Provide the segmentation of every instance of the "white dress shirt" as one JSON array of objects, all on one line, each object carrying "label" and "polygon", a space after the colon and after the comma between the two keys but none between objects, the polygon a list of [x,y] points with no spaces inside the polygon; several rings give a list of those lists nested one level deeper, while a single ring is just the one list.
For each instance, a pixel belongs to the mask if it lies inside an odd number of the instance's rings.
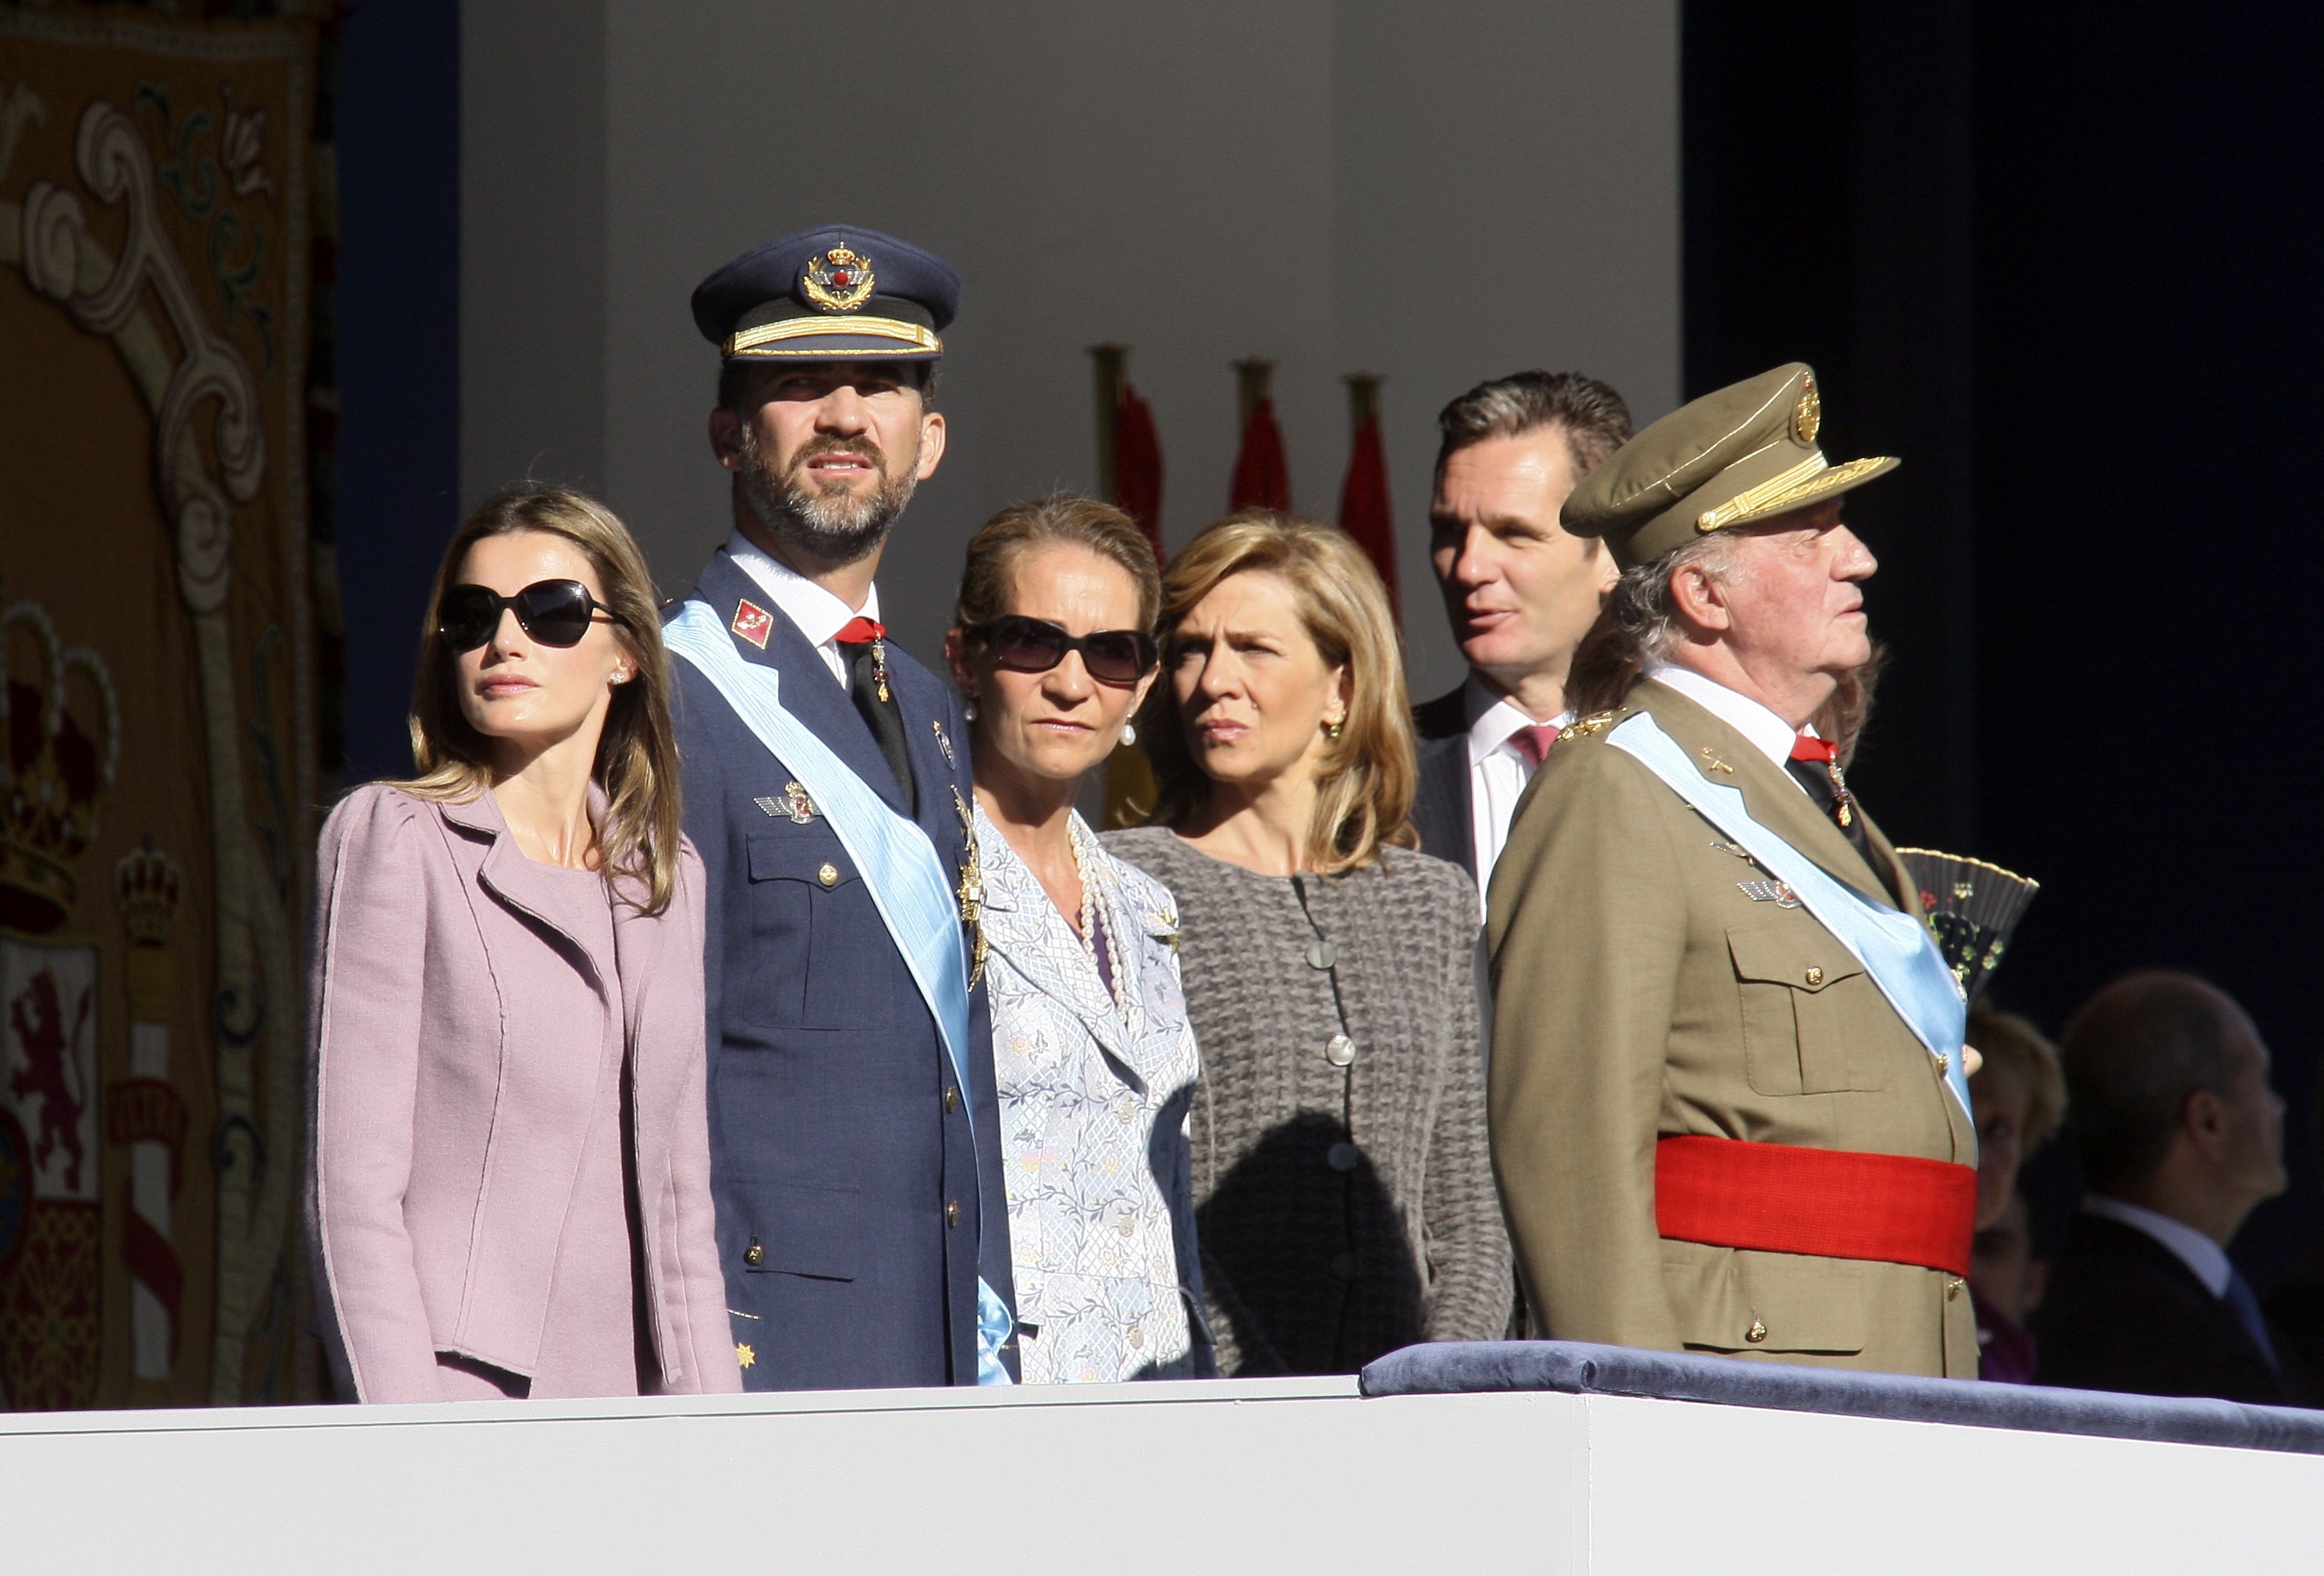
[{"label": "white dress shirt", "polygon": [[759,549],[738,530],[731,533],[725,547],[736,563],[743,568],[816,649],[844,689],[850,686],[847,666],[835,638],[840,630],[858,615],[880,622],[877,586],[871,587],[862,610],[850,609],[841,598]]},{"label": "white dress shirt", "polygon": [[1675,690],[1705,707],[1738,732],[1789,777],[1788,764],[1796,738],[1803,732],[1812,736],[1814,729],[1796,730],[1763,704],[1691,669],[1670,663],[1651,663],[1642,674]]},{"label": "white dress shirt", "polygon": [[2148,1209],[2093,1193],[2085,1197],[2083,1212],[2110,1220],[2136,1230],[2172,1252],[2215,1297],[2225,1299],[2232,1274],[2232,1266],[2227,1253],[2215,1240],[2193,1227]]},{"label": "white dress shirt", "polygon": [[[1516,806],[1536,767],[1511,742],[1518,730],[1534,725],[1534,720],[1508,699],[1495,696],[1472,674],[1463,686],[1463,703],[1471,722],[1468,739],[1473,841],[1480,911],[1494,867],[1505,846]],[[1547,721],[1546,725],[1562,728],[1573,720],[1570,709]]]}]

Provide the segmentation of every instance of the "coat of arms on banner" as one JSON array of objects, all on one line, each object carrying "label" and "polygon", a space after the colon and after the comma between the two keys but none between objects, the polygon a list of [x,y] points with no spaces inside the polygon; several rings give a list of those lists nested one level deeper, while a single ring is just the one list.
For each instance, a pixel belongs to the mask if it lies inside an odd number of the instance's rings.
[{"label": "coat of arms on banner", "polygon": [[97,1116],[97,952],[94,946],[46,945],[0,938],[0,1259],[11,1271],[0,1283],[0,1378],[7,1405],[21,1410],[90,1405],[96,1375],[99,1331],[99,1150]]}]

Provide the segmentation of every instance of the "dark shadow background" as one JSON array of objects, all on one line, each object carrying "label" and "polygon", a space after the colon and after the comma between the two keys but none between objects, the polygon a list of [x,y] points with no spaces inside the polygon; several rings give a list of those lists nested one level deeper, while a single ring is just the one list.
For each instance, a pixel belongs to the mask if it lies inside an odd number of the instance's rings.
[{"label": "dark shadow background", "polygon": [[459,23],[457,0],[365,0],[341,21],[337,136],[340,231],[337,294],[340,401],[337,514],[337,565],[346,632],[346,781],[409,774],[411,766],[406,726],[420,615],[438,555],[457,521],[459,113]]},{"label": "dark shadow background", "polygon": [[[2324,1237],[2313,1124],[2319,1046],[2304,977],[2324,937],[2310,891],[2318,861],[2282,816],[2321,766],[2303,659],[2287,653],[2315,528],[2314,484],[2300,466],[2323,411],[2313,373],[2324,324],[2314,260],[2324,117],[2312,71],[2324,54],[2324,16],[2291,8],[2030,5],[1811,0],[1780,8],[1692,0],[1684,6],[1685,377],[1690,396],[1793,358],[1819,368],[1827,452],[1903,454],[1902,470],[1850,498],[1850,516],[1884,563],[1867,600],[1895,658],[1854,778],[1895,839],[1978,853],[2044,882],[1995,992],[2055,1034],[2077,1003],[2117,973],[2160,963],[2201,972],[2244,1001],[2273,1047],[2287,1113],[2292,1188],[2252,1217],[2234,1256],[2262,1287]],[[2028,1188],[2052,1213],[2066,1202],[2054,1146]]]}]

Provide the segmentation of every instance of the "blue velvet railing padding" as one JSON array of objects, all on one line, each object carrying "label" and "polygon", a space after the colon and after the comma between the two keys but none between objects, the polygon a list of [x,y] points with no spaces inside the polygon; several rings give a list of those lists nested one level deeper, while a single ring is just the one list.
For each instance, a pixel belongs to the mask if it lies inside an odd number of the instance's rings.
[{"label": "blue velvet railing padding", "polygon": [[2247,1405],[2216,1399],[2163,1397],[1849,1371],[1566,1341],[1438,1342],[1407,1347],[1374,1361],[1360,1373],[1361,1393],[1367,1396],[1540,1390],[1665,1399],[1887,1419],[2324,1454],[2324,1412]]}]

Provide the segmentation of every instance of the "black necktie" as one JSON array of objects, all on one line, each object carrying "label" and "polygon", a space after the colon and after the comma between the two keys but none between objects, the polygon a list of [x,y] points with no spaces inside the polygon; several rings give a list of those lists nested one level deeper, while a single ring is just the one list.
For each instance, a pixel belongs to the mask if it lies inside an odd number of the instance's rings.
[{"label": "black necktie", "polygon": [[[872,733],[895,776],[908,816],[917,816],[917,797],[908,759],[903,720],[881,670],[883,665],[875,655],[876,640],[860,643],[843,641],[838,644],[851,673],[850,696]],[[882,690],[890,690],[889,698],[882,698]]]},{"label": "black necktie", "polygon": [[[1838,826],[1868,865],[1873,862],[1862,816],[1855,807],[1852,796],[1844,797],[1837,769],[1830,756],[1831,745],[1803,736],[1795,746],[1795,753],[1785,763],[1787,770]],[[1848,814],[1840,814],[1845,805]]]}]

